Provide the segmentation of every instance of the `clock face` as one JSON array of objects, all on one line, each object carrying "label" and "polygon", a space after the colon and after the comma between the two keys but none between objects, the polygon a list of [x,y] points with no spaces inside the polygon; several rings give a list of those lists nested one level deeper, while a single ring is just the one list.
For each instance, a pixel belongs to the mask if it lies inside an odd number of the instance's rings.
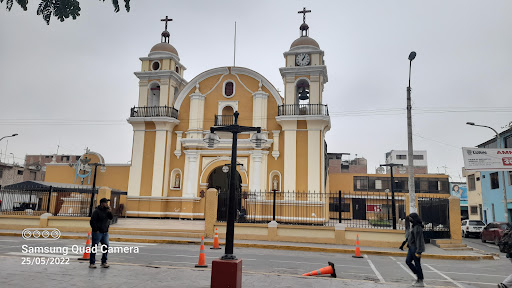
[{"label": "clock face", "polygon": [[296,65],[299,66],[304,66],[309,65],[310,61],[310,57],[309,55],[305,53],[301,53],[296,56]]}]

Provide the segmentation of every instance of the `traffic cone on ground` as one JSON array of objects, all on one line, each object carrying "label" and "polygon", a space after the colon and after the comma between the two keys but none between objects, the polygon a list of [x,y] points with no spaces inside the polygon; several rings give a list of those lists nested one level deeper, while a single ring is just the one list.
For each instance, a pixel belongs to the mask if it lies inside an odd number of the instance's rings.
[{"label": "traffic cone on ground", "polygon": [[214,242],[213,247],[209,248],[212,249],[221,249],[219,245],[219,241],[217,229],[218,230],[216,227],[215,231]]},{"label": "traffic cone on ground", "polygon": [[198,264],[194,266],[197,268],[204,268],[208,267],[205,262],[204,241],[204,236],[202,236],[200,249],[200,253],[198,263]]},{"label": "traffic cone on ground", "polygon": [[355,258],[364,258],[361,255],[359,244],[359,238],[357,233],[356,243],[355,253],[356,254],[351,257]]},{"label": "traffic cone on ground", "polygon": [[90,255],[88,247],[90,247],[91,243],[91,233],[89,230],[85,246],[84,252],[82,258],[77,259],[80,260],[88,260],[90,259]]},{"label": "traffic cone on ground", "polygon": [[333,263],[332,262],[328,262],[329,266],[316,270],[312,271],[308,273],[303,274],[302,276],[309,276],[322,275],[329,274],[333,277],[336,278],[335,268]]}]

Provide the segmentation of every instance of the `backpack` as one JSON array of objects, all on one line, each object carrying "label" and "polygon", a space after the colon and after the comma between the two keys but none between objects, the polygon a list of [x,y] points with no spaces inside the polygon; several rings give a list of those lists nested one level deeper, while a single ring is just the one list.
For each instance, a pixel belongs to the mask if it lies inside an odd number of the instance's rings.
[{"label": "backpack", "polygon": [[501,239],[498,244],[500,252],[505,253],[512,253],[512,230],[508,229],[504,232],[504,233],[503,237]]}]

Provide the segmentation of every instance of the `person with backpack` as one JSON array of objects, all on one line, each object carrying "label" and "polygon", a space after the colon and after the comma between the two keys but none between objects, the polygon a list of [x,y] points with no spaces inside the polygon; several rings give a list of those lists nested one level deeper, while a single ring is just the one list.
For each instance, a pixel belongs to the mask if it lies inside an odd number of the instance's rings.
[{"label": "person with backpack", "polygon": [[[425,250],[425,245],[423,233],[423,225],[421,219],[417,213],[412,213],[408,216],[412,227],[408,238],[409,248],[406,260],[406,263],[413,273],[417,275],[417,280],[411,286],[418,287],[425,287],[423,282],[424,278],[421,265],[421,255]],[[414,260],[414,266],[412,263]]]}]

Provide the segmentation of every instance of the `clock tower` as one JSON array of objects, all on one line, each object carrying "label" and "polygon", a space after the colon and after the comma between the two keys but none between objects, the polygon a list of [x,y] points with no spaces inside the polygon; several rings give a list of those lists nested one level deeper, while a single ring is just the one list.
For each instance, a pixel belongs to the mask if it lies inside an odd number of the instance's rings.
[{"label": "clock tower", "polygon": [[284,105],[279,107],[277,120],[284,132],[285,155],[283,187],[285,191],[291,191],[315,193],[326,192],[327,179],[325,134],[330,128],[330,120],[327,105],[323,104],[323,88],[328,79],[327,74],[327,69],[324,62],[324,52],[320,48],[319,43],[309,36],[309,27],[306,23],[306,14],[312,11],[305,8],[297,13],[303,13],[303,22],[300,26],[300,37],[293,41],[289,50],[284,53],[285,67],[280,68],[280,72],[283,79],[285,89],[284,94]]}]

